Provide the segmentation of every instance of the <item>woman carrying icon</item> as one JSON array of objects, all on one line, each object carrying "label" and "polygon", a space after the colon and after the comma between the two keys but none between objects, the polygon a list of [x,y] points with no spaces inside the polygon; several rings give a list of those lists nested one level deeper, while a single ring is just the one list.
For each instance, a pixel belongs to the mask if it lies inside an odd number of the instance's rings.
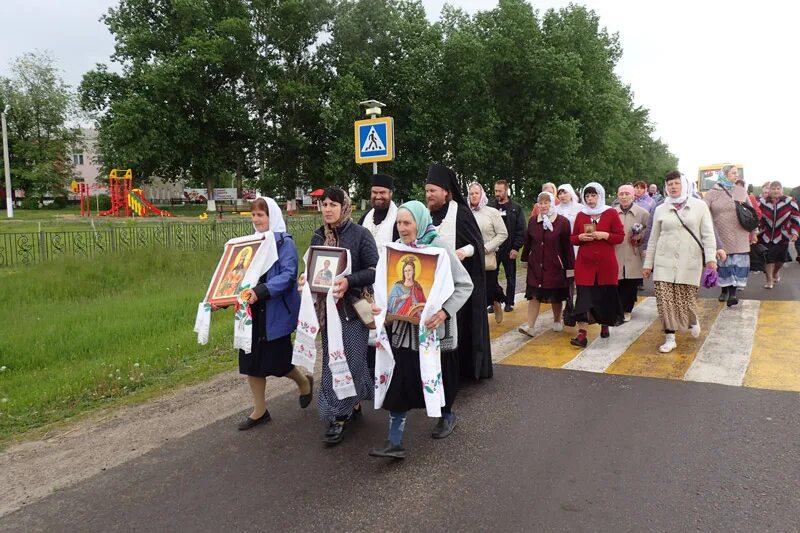
[{"label": "woman carrying icon", "polygon": [[[425,323],[426,328],[438,331],[440,342],[441,372],[445,404],[442,408],[442,416],[437,425],[446,427],[448,432],[434,431],[433,438],[443,438],[449,435],[455,425],[456,415],[451,409],[458,389],[459,374],[458,337],[456,314],[469,298],[473,286],[469,273],[458,259],[453,249],[439,237],[427,208],[420,201],[409,201],[398,208],[396,223],[401,243],[419,248],[434,247],[445,249],[449,257],[450,269],[453,279],[454,291],[442,305],[442,309],[433,314]],[[369,452],[370,456],[400,459],[405,457],[406,452],[403,446],[403,437],[408,411],[412,409],[426,409],[420,366],[420,327],[411,322],[394,320],[388,332],[395,363],[391,381],[382,405],[389,413],[389,432],[384,445],[373,449]],[[373,312],[377,315],[381,311],[373,306]]]}]

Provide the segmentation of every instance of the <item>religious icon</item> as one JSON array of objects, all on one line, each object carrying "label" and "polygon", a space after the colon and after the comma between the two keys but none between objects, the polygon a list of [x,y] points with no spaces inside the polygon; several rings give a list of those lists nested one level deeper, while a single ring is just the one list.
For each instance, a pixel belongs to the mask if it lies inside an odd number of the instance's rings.
[{"label": "religious icon", "polygon": [[400,320],[419,324],[422,312],[433,284],[438,257],[433,255],[400,251],[389,248],[387,266],[387,320]]},{"label": "religious icon", "polygon": [[584,224],[584,233],[589,234],[594,233],[596,230],[596,224],[592,223],[588,224]]},{"label": "religious icon", "polygon": [[255,254],[263,242],[263,238],[254,238],[251,240],[238,242],[234,244],[226,244],[224,251],[213,277],[205,301],[221,307],[235,304],[237,295],[240,291],[240,285]]},{"label": "religious icon", "polygon": [[317,246],[311,246],[309,250],[308,268],[310,272],[307,276],[310,284],[310,288],[312,292],[320,294],[326,294],[332,286],[334,278],[345,270],[347,259],[346,251],[341,248]]}]

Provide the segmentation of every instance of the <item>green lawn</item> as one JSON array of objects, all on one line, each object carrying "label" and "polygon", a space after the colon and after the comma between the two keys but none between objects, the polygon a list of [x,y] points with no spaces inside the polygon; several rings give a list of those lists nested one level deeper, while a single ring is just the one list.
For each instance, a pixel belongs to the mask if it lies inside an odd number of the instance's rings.
[{"label": "green lawn", "polygon": [[[61,421],[94,408],[145,399],[162,390],[203,379],[221,371],[236,368],[236,355],[232,347],[232,310],[222,310],[213,317],[209,345],[199,346],[192,330],[198,303],[203,297],[221,251],[183,252],[154,248],[135,252],[104,255],[90,261],[77,258],[61,258],[26,268],[0,270],[0,322],[3,326],[0,335],[0,447],[28,431]],[[300,254],[308,247],[309,235],[297,237]]]}]

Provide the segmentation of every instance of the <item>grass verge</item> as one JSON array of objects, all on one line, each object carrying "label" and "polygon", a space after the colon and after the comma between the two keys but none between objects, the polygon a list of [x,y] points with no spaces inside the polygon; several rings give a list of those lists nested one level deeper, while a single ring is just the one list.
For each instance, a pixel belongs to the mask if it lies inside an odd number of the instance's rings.
[{"label": "grass verge", "polygon": [[[222,371],[236,368],[236,354],[232,347],[232,310],[223,310],[214,315],[208,345],[200,346],[192,330],[198,302],[202,299],[221,251],[184,252],[155,248],[132,252],[104,255],[90,261],[66,257],[22,269],[0,269],[0,345],[0,447],[26,433],[94,409],[145,399],[157,392],[204,379]],[[297,243],[301,255],[308,245],[309,236],[300,236]]]}]

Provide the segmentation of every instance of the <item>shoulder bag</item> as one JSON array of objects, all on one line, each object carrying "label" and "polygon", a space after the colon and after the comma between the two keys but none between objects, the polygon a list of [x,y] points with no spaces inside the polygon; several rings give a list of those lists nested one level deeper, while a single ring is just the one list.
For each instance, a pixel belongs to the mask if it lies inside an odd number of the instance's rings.
[{"label": "shoulder bag", "polygon": [[717,285],[718,279],[718,273],[713,269],[706,267],[706,258],[703,245],[694,233],[687,227],[678,213],[677,210],[673,210],[681,224],[689,233],[701,249],[702,258],[703,274],[701,278],[701,284],[707,288],[711,288]]},{"label": "shoulder bag", "polygon": [[759,221],[758,215],[753,207],[747,203],[736,201],[728,190],[723,187],[720,187],[734,202],[736,209],[737,218],[742,228],[749,232],[753,231],[758,227]]}]

